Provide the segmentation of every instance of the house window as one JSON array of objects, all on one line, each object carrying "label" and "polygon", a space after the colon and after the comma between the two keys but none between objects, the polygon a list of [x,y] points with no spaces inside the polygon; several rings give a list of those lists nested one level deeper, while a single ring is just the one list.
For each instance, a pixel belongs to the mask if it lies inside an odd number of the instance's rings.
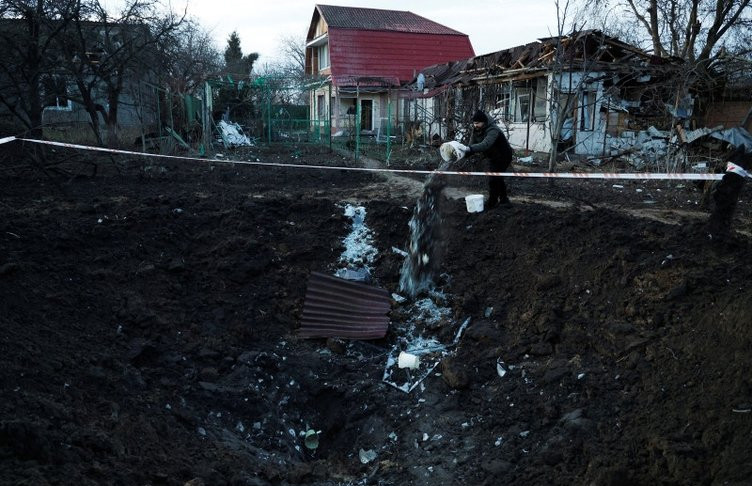
[{"label": "house window", "polygon": [[328,44],[325,44],[319,47],[319,71],[330,67],[329,53]]},{"label": "house window", "polygon": [[580,106],[580,130],[586,131],[590,131],[594,130],[595,124],[595,119],[596,91],[584,91],[582,94],[582,102]]},{"label": "house window", "polygon": [[509,121],[510,117],[510,104],[511,96],[510,92],[511,88],[510,84],[506,83],[501,86],[501,92],[495,95],[495,111],[500,122],[501,121]]},{"label": "house window", "polygon": [[360,121],[360,127],[362,131],[369,131],[373,130],[373,100],[361,100]]},{"label": "house window", "polygon": [[[405,120],[409,120],[413,119],[412,106],[410,106],[414,103],[410,100],[408,99],[403,99],[403,116]],[[417,107],[415,116],[417,117]]]},{"label": "house window", "polygon": [[444,105],[441,95],[433,97],[433,119],[438,120],[444,117],[444,109],[443,105]]},{"label": "house window", "polygon": [[514,117],[514,122],[526,122],[529,120],[530,106],[530,91],[527,89],[518,89],[515,94],[516,94],[516,99]]},{"label": "house window", "polygon": [[537,78],[536,87],[534,95],[533,121],[540,122],[544,121],[546,119],[547,105],[547,78]]},{"label": "house window", "polygon": [[72,111],[72,103],[68,96],[68,91],[67,84],[64,78],[60,76],[47,76],[42,79],[44,109],[53,110],[59,110]]},{"label": "house window", "polygon": [[317,95],[317,115],[319,120],[327,119],[327,112],[325,99],[326,99],[325,95]]},{"label": "house window", "polygon": [[573,131],[575,127],[577,110],[576,111],[577,99],[575,95],[568,93],[563,93],[557,90],[554,94],[554,104],[552,107],[552,117],[556,120],[559,115],[563,118],[559,139],[565,142],[573,139]]}]

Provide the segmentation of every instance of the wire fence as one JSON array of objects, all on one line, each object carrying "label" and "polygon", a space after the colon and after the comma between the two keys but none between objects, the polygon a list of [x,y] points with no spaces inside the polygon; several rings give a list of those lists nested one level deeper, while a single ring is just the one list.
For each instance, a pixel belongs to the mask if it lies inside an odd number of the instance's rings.
[{"label": "wire fence", "polygon": [[[69,103],[68,109],[45,110],[43,137],[49,140],[71,143],[97,145],[162,154],[188,153],[192,155],[207,156],[239,147],[286,146],[313,144],[327,147],[349,155],[356,160],[365,157],[382,161],[388,165],[409,166],[424,160],[429,149],[454,135],[453,123],[432,113],[414,101],[379,93],[361,97],[351,94],[343,96],[335,102],[330,89],[321,85],[309,86],[268,78],[260,78],[247,82],[237,82],[227,78],[210,81],[192,94],[176,93],[163,86],[142,82],[133,87],[123,99],[116,126],[108,126],[103,118],[94,118],[76,103]],[[317,104],[326,99],[325,106]]]}]

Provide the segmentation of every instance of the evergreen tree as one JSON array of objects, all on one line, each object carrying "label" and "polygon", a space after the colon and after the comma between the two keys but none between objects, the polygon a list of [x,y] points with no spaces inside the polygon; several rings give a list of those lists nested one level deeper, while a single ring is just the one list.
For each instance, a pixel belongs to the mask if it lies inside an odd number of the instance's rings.
[{"label": "evergreen tree", "polygon": [[254,62],[258,59],[258,53],[252,53],[244,56],[241,47],[241,43],[237,32],[232,32],[228,39],[227,46],[224,52],[225,66],[223,79],[224,83],[219,90],[216,102],[216,106],[228,113],[231,120],[235,121],[246,122],[248,118],[253,116],[253,91],[249,81]]},{"label": "evergreen tree", "polygon": [[224,54],[225,64],[225,72],[234,79],[238,80],[247,79],[250,75],[254,63],[258,58],[258,53],[252,53],[244,56],[241,47],[241,42],[238,34],[234,31],[230,35]]}]

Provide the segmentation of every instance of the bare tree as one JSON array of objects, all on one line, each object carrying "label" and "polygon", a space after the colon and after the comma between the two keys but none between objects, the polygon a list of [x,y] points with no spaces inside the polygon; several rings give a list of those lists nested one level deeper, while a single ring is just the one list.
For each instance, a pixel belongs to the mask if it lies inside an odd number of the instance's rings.
[{"label": "bare tree", "polygon": [[72,18],[77,14],[78,0],[1,0],[0,5],[0,103],[13,115],[16,120],[37,136],[41,135],[42,117],[44,106],[44,85],[53,86],[57,84],[49,79],[57,74],[57,56],[55,44],[69,26]]},{"label": "bare tree", "polygon": [[164,78],[163,82],[175,93],[192,93],[197,91],[210,76],[218,74],[222,68],[222,55],[216,47],[210,34],[194,19],[186,21],[180,26],[164,38],[160,46],[161,72]]},{"label": "bare tree", "polygon": [[562,138],[562,132],[567,122],[573,123],[572,111],[574,107],[575,96],[564,95],[562,84],[567,84],[567,91],[571,91],[572,85],[571,71],[567,71],[568,76],[564,78],[565,64],[565,55],[562,43],[563,34],[569,20],[567,16],[569,12],[569,0],[562,5],[559,0],[555,0],[557,19],[557,33],[555,40],[552,64],[552,71],[553,75],[547,91],[549,107],[549,116],[548,123],[551,145],[549,156],[548,170],[553,172],[559,153],[559,145]]},{"label": "bare tree", "polygon": [[636,38],[642,41],[642,47],[652,48],[653,54],[662,57],[680,57],[695,65],[701,75],[709,72],[714,62],[726,51],[730,50],[739,55],[749,55],[751,46],[744,38],[748,38],[752,17],[749,0],[580,0],[587,12],[595,17],[603,18],[603,12],[614,8],[622,14],[606,16],[604,28],[635,32]]},{"label": "bare tree", "polygon": [[[103,143],[98,121],[100,114],[107,128],[107,145],[114,146],[117,142],[118,116],[121,99],[126,83],[142,79],[149,67],[157,64],[158,46],[162,40],[180,26],[184,19],[170,11],[164,14],[158,0],[129,0],[118,16],[112,17],[98,0],[89,0],[75,21],[73,28],[59,48],[66,54],[68,68],[78,89],[79,99],[89,115],[92,129],[99,142]],[[104,100],[96,95],[102,91],[106,94]]]},{"label": "bare tree", "polygon": [[279,43],[278,52],[280,56],[280,64],[291,74],[295,73],[301,76],[305,73],[305,36],[286,35],[280,38]]},{"label": "bare tree", "polygon": [[305,41],[303,37],[288,35],[280,38],[277,50],[279,56],[272,61],[261,64],[254,72],[256,76],[265,78],[265,87],[271,91],[270,95],[275,102],[285,104],[305,104],[307,87],[314,79],[305,74]]}]

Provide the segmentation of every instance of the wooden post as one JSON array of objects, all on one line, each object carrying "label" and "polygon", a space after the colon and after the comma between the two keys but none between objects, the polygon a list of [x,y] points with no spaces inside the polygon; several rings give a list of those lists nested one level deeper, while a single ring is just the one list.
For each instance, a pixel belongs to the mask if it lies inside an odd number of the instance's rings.
[{"label": "wooden post", "polygon": [[358,160],[360,144],[360,121],[361,111],[359,93],[359,81],[356,81],[356,98],[355,131],[355,160]]}]

